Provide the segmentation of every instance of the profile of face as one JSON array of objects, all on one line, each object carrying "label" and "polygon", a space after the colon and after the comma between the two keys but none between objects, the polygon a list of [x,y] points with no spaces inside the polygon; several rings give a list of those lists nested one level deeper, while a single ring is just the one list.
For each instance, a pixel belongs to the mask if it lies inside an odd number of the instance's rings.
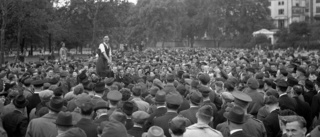
[{"label": "profile of face", "polygon": [[286,133],[288,137],[305,137],[306,132],[306,128],[305,127],[301,127],[301,126],[298,121],[294,121],[294,122],[287,123],[285,127],[285,128],[287,132],[288,133]]},{"label": "profile of face", "polygon": [[109,36],[105,36],[103,39],[104,42],[107,43],[109,42]]}]

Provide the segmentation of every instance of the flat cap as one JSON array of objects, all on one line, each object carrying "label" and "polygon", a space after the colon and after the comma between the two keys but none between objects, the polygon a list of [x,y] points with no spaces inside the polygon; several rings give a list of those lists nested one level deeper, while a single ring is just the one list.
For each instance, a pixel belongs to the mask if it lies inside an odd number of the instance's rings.
[{"label": "flat cap", "polygon": [[229,92],[222,92],[221,95],[223,99],[227,102],[233,102],[234,100],[234,96]]},{"label": "flat cap", "polygon": [[122,94],[118,91],[114,90],[109,92],[108,91],[107,98],[107,99],[115,101],[120,101],[122,98]]},{"label": "flat cap", "polygon": [[190,96],[190,100],[193,104],[198,105],[202,102],[202,94],[199,92],[196,91],[194,92],[189,93],[192,94]]},{"label": "flat cap", "polygon": [[210,95],[209,94],[211,91],[212,90],[208,87],[204,86],[199,86],[198,90],[202,93],[203,97],[204,96]]},{"label": "flat cap", "polygon": [[95,104],[94,109],[95,111],[101,109],[108,109],[109,110],[110,109],[109,106],[108,102],[104,101],[99,101]]},{"label": "flat cap", "polygon": [[134,122],[142,122],[146,120],[150,117],[150,115],[144,111],[137,111],[133,113],[132,116]]},{"label": "flat cap", "polygon": [[49,101],[50,99],[53,95],[53,91],[49,90],[43,90],[45,91],[41,91],[39,94],[39,97],[43,100]]},{"label": "flat cap", "polygon": [[288,84],[285,80],[281,79],[277,79],[275,82],[276,86],[282,87],[286,88],[284,87],[288,87]]},{"label": "flat cap", "polygon": [[33,85],[36,87],[42,87],[44,83],[43,84],[43,80],[36,80],[32,82],[32,86]]},{"label": "flat cap", "polygon": [[182,96],[178,93],[171,92],[165,96],[167,97],[165,98],[167,103],[170,104],[177,105],[181,105],[183,101],[183,100]]},{"label": "flat cap", "polygon": [[232,92],[233,97],[234,95],[234,103],[242,107],[246,107],[251,101],[252,103],[252,99],[248,94],[238,91],[233,91],[235,92]]}]

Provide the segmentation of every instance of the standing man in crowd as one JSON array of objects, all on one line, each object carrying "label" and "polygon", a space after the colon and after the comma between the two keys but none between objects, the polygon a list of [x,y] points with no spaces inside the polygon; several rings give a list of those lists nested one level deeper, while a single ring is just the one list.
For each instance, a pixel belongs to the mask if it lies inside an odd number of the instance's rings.
[{"label": "standing man in crowd", "polygon": [[98,75],[101,77],[107,77],[107,73],[110,68],[110,66],[109,66],[112,62],[112,51],[111,47],[109,43],[109,39],[110,40],[108,35],[106,35],[103,39],[103,43],[100,44],[98,50],[98,54],[99,58],[98,58],[96,70]]},{"label": "standing man in crowd", "polygon": [[61,46],[59,53],[61,62],[62,61],[66,61],[67,60],[67,56],[68,50],[65,46],[65,43],[63,42],[61,42],[62,48]]}]

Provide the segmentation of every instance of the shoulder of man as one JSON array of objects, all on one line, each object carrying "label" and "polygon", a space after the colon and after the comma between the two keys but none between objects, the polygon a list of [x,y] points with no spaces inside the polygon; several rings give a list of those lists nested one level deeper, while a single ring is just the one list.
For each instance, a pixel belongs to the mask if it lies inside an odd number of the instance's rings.
[{"label": "shoulder of man", "polygon": [[222,133],[219,131],[215,129],[214,129],[207,125],[203,126],[203,125],[194,124],[192,125],[188,127],[187,126],[187,130],[209,130],[221,136],[222,137]]}]

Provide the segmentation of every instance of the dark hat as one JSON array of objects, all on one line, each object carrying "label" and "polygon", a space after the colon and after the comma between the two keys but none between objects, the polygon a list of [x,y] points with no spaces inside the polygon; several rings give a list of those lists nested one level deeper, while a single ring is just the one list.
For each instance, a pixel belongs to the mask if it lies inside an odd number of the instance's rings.
[{"label": "dark hat", "polygon": [[48,89],[51,85],[50,83],[44,83],[43,87],[44,89]]},{"label": "dark hat", "polygon": [[169,104],[180,105],[182,104],[183,100],[182,96],[178,93],[171,92],[165,96],[167,97],[165,98],[167,103]]},{"label": "dark hat", "polygon": [[63,108],[64,100],[62,98],[58,97],[55,97],[51,98],[50,102],[47,102],[46,104],[49,109],[55,112],[60,112]]},{"label": "dark hat", "polygon": [[103,131],[101,137],[126,137],[128,136],[127,133],[125,126],[121,123],[117,121],[113,120],[111,121],[104,122],[100,125],[102,125]]},{"label": "dark hat", "polygon": [[267,97],[268,96],[272,96],[270,95],[277,97],[275,98],[279,98],[279,94],[278,93],[275,89],[269,88],[266,92]]},{"label": "dark hat", "polygon": [[241,124],[245,123],[248,119],[248,118],[245,114],[244,110],[242,108],[237,106],[233,106],[229,112],[225,112],[224,115],[224,116],[227,120],[237,124]]},{"label": "dark hat", "polygon": [[148,132],[142,134],[142,137],[165,137],[164,132],[162,128],[157,126],[153,126],[149,128]]},{"label": "dark hat", "polygon": [[232,92],[233,97],[234,95],[234,103],[242,107],[246,107],[251,101],[252,103],[252,99],[248,94],[238,91],[233,91],[235,92]]},{"label": "dark hat", "polygon": [[181,84],[179,84],[176,89],[180,94],[184,96],[186,94],[187,90],[185,86]]},{"label": "dark hat", "polygon": [[260,72],[261,73],[257,73],[255,77],[257,79],[263,79],[264,77],[264,73]]},{"label": "dark hat", "polygon": [[294,85],[298,85],[299,81],[298,83],[298,80],[291,76],[290,75],[287,79],[288,86],[293,87]]},{"label": "dark hat", "polygon": [[267,79],[264,79],[264,82],[269,85],[271,85],[275,84],[273,79],[269,78],[265,78]]},{"label": "dark hat", "polygon": [[204,86],[199,86],[198,89],[199,91],[202,95],[203,96],[205,97],[208,96],[211,91],[212,90],[208,87]]},{"label": "dark hat", "polygon": [[267,105],[273,105],[278,103],[278,99],[274,96],[273,95],[271,96],[267,96],[264,101],[264,104]]},{"label": "dark hat", "polygon": [[172,73],[168,73],[170,74],[167,74],[166,79],[168,81],[174,81],[174,75]]},{"label": "dark hat", "polygon": [[50,84],[54,85],[58,83],[60,79],[58,78],[60,77],[54,77],[50,79],[49,82]]},{"label": "dark hat", "polygon": [[131,116],[132,112],[133,114],[134,104],[131,102],[124,102],[122,107],[122,111],[129,116]]},{"label": "dark hat", "polygon": [[214,111],[213,113],[213,108],[209,105],[205,105],[203,106],[198,110],[198,114],[201,115],[208,117],[213,117]]},{"label": "dark hat", "polygon": [[24,96],[24,95],[20,95],[16,96],[13,102],[13,103],[16,108],[22,108],[26,107],[27,104],[28,106],[29,101],[28,103],[28,99],[27,101],[25,97]]},{"label": "dark hat", "polygon": [[147,120],[150,116],[149,114],[144,111],[137,111],[133,113],[132,116],[134,122],[140,123]]},{"label": "dark hat", "polygon": [[284,87],[284,88],[288,87],[288,84],[285,80],[281,79],[277,79],[275,82],[276,86],[280,87]]},{"label": "dark hat", "polygon": [[22,82],[26,85],[29,85],[34,81],[30,78],[27,79]]},{"label": "dark hat", "polygon": [[75,124],[73,124],[72,115],[70,112],[66,112],[60,111],[55,122],[54,123],[58,126],[71,127]]},{"label": "dark hat", "polygon": [[193,104],[198,105],[202,102],[202,94],[199,92],[196,91],[194,92],[189,93],[192,94],[190,96],[190,100]]},{"label": "dark hat", "polygon": [[77,127],[75,128],[73,128],[68,130],[63,134],[67,137],[87,137],[87,136],[84,130],[81,129]]},{"label": "dark hat", "polygon": [[33,85],[36,87],[42,87],[44,83],[43,80],[36,80],[32,82],[32,86]]},{"label": "dark hat", "polygon": [[63,92],[62,87],[59,87],[55,89],[54,88],[53,92],[55,96],[62,96],[63,94]]},{"label": "dark hat", "polygon": [[210,76],[206,73],[202,74],[199,76],[199,81],[201,81],[203,83],[209,83],[210,81]]},{"label": "dark hat", "polygon": [[122,94],[118,91],[114,90],[109,92],[108,91],[107,98],[109,100],[116,101],[120,101],[122,98]]},{"label": "dark hat", "polygon": [[159,88],[155,86],[153,86],[149,89],[149,93],[154,96],[156,95],[156,94],[159,90]]},{"label": "dark hat", "polygon": [[63,78],[68,76],[70,74],[66,71],[62,71],[61,73],[60,71],[60,77],[62,77]]},{"label": "dark hat", "polygon": [[314,83],[312,81],[308,80],[306,80],[305,83],[305,88],[309,90],[313,90],[314,88]]},{"label": "dark hat", "polygon": [[94,90],[95,92],[99,93],[103,93],[103,92],[105,89],[105,83],[101,82],[99,82],[95,85]]},{"label": "dark hat", "polygon": [[192,80],[191,85],[192,88],[197,88],[199,85],[200,84],[198,80]]},{"label": "dark hat", "polygon": [[254,78],[249,78],[247,82],[247,85],[252,89],[258,89],[259,87],[259,82]]},{"label": "dark hat", "polygon": [[94,111],[96,111],[100,109],[108,109],[109,110],[110,109],[109,106],[108,102],[104,101],[100,101],[96,103],[94,107]]},{"label": "dark hat", "polygon": [[164,103],[166,100],[166,92],[165,92],[161,90],[160,90],[156,93],[155,98],[155,102],[158,103]]}]

